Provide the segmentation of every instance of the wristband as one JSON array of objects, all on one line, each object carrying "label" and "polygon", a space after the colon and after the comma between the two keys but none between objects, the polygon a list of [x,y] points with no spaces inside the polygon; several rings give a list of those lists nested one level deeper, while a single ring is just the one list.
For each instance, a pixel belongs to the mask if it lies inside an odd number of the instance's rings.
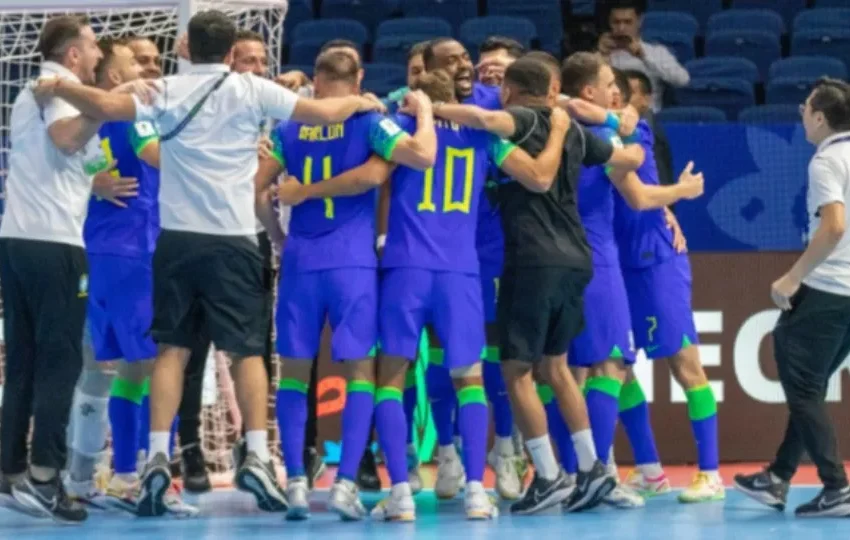
[{"label": "wristband", "polygon": [[604,125],[612,129],[613,130],[618,132],[620,127],[620,121],[619,117],[612,112],[609,111],[606,116]]}]

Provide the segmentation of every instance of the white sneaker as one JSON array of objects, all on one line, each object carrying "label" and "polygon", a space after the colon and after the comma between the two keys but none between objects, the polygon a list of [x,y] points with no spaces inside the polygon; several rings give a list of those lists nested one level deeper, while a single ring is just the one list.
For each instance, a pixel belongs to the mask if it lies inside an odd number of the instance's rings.
[{"label": "white sneaker", "polygon": [[197,516],[200,510],[196,507],[185,503],[182,499],[181,493],[173,483],[172,483],[163,498],[164,505],[168,513],[174,516],[184,518]]},{"label": "white sneaker", "polygon": [[416,514],[416,510],[409,484],[400,484],[392,487],[389,496],[378,503],[373,509],[371,513],[372,518],[378,520],[388,521],[411,522],[415,520]]},{"label": "white sneaker", "polygon": [[658,477],[652,478],[645,476],[635,467],[628,476],[625,483],[633,490],[639,493],[645,498],[647,498],[668,493],[671,491],[671,485],[669,480],[663,472]]},{"label": "white sneaker", "polygon": [[722,480],[717,473],[708,473],[700,471],[695,475],[691,485],[680,493],[678,498],[679,502],[686,503],[695,503],[725,500],[725,490]]},{"label": "white sneaker", "polygon": [[522,480],[519,475],[519,466],[517,457],[513,455],[508,455],[500,454],[493,450],[488,455],[488,463],[495,473],[496,479],[496,488],[497,492],[502,499],[509,500],[515,500],[520,497],[522,490]]},{"label": "white sneaker", "polygon": [[466,487],[464,503],[467,519],[474,520],[486,520],[496,518],[499,511],[495,501],[491,496],[487,494],[480,482],[470,482]]},{"label": "white sneaker", "polygon": [[116,474],[111,479],[107,487],[105,496],[108,503],[114,508],[135,514],[138,504],[138,499],[140,488],[139,478],[137,476],[121,475]]},{"label": "white sneaker", "polygon": [[420,473],[420,466],[418,454],[414,445],[408,445],[407,450],[408,479],[413,495],[415,495],[422,491],[423,487],[423,483]]},{"label": "white sneaker", "polygon": [[465,472],[457,452],[442,456],[437,455],[438,464],[437,479],[435,485],[435,494],[440,499],[451,499],[455,498],[462,488],[465,483]]},{"label": "white sneaker", "polygon": [[107,510],[111,508],[106,498],[104,491],[98,488],[95,484],[94,480],[84,481],[74,481],[68,475],[64,480],[65,489],[69,497],[73,500],[85,506],[101,510]]},{"label": "white sneaker", "polygon": [[287,483],[286,492],[286,496],[289,503],[289,508],[286,515],[286,520],[304,520],[308,518],[310,514],[309,503],[309,487],[305,476],[290,478]]},{"label": "white sneaker", "polygon": [[338,478],[331,488],[329,498],[328,507],[346,521],[355,521],[360,520],[366,517],[368,513],[365,507],[360,500],[359,491],[356,484],[348,480]]},{"label": "white sneaker", "polygon": [[618,509],[633,509],[645,507],[645,500],[641,495],[627,486],[622,484],[618,484],[603,500],[604,503]]}]

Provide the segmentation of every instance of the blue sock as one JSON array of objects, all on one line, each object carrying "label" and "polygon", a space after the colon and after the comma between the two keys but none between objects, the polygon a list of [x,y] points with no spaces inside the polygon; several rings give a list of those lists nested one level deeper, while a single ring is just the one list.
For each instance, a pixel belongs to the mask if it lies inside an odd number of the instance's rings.
[{"label": "blue sock", "polygon": [[561,414],[552,388],[547,385],[537,385],[537,391],[546,412],[550,438],[553,440],[558,450],[561,465],[568,474],[577,474],[578,468],[577,458],[569,429],[564,420]]},{"label": "blue sock", "polygon": [[347,382],[346,401],[342,417],[342,443],[340,463],[336,477],[355,482],[359,466],[368,442],[371,431],[375,397],[375,385],[370,381],[355,380]]},{"label": "blue sock", "polygon": [[503,438],[508,438],[512,436],[513,428],[513,417],[501,369],[499,351],[498,347],[487,347],[484,361],[482,366],[484,387],[492,412],[495,436]]},{"label": "blue sock", "polygon": [[458,412],[458,422],[463,443],[463,453],[464,467],[468,482],[482,482],[486,463],[489,414],[485,392],[483,386],[467,386],[457,391],[459,407]]},{"label": "blue sock", "polygon": [[136,474],[137,456],[139,445],[139,428],[142,402],[145,383],[134,383],[117,376],[113,381],[108,407],[108,412],[112,433],[112,444],[114,469],[116,474]]},{"label": "blue sock", "polygon": [[649,408],[642,388],[636,379],[623,386],[619,400],[619,417],[628,437],[634,456],[636,465],[644,465],[661,463],[657,450],[649,413]]},{"label": "blue sock", "polygon": [[[431,410],[439,445],[444,446],[452,445],[455,433],[455,422],[456,396],[450,374],[442,365],[443,351],[439,349],[432,349],[429,355],[430,363],[426,371],[427,389],[431,404]],[[435,357],[440,363],[434,362]]]},{"label": "blue sock", "polygon": [[170,451],[170,456],[175,456],[176,438],[177,433],[179,425],[179,416],[175,416],[170,429],[169,445]]},{"label": "blue sock", "polygon": [[392,485],[408,482],[408,474],[405,438],[403,434],[406,422],[402,402],[402,390],[392,387],[381,387],[375,393],[375,419],[380,445],[383,450],[386,461],[386,465]]},{"label": "blue sock", "polygon": [[403,395],[403,406],[406,420],[408,425],[407,432],[407,438],[406,440],[408,445],[413,444],[414,439],[413,434],[415,420],[414,416],[418,398],[416,383],[416,372],[415,365],[411,365],[408,369],[405,384],[405,389]]},{"label": "blue sock", "polygon": [[716,400],[710,385],[706,384],[686,391],[689,415],[696,443],[698,455],[698,462],[700,471],[717,471],[719,467],[717,408]]},{"label": "blue sock", "polygon": [[139,425],[139,434],[138,447],[147,454],[149,450],[150,420],[150,403],[149,398],[150,380],[149,378],[145,380],[143,388],[143,394],[140,406]]},{"label": "blue sock", "polygon": [[602,463],[607,463],[613,443],[618,417],[618,406],[622,385],[620,381],[614,378],[605,376],[591,377],[586,383],[586,398],[588,413],[597,454]]},{"label": "blue sock", "polygon": [[296,379],[288,378],[280,378],[276,399],[276,413],[281,440],[281,444],[288,478],[302,477],[306,475],[304,461],[305,432],[308,412],[307,402],[308,384]]}]

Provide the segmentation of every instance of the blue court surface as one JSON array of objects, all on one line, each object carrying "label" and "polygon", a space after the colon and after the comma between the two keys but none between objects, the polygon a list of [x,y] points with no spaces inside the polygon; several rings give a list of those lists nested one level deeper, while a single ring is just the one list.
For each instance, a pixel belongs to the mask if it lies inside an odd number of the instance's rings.
[{"label": "blue court surface", "polygon": [[[285,538],[290,539],[364,540],[378,536],[385,538],[438,540],[529,539],[558,538],[621,540],[783,540],[791,538],[810,540],[850,540],[850,519],[794,519],[792,507],[816,495],[817,488],[794,487],[789,502],[790,509],[783,514],[761,507],[730,488],[725,502],[694,505],[680,505],[672,494],[649,500],[645,509],[628,511],[603,508],[583,514],[564,515],[557,512],[534,516],[510,516],[503,504],[503,515],[491,522],[470,522],[464,519],[461,499],[439,503],[431,492],[424,492],[417,496],[418,518],[415,523],[342,522],[335,516],[324,512],[327,492],[314,493],[314,514],[310,520],[303,522],[286,522],[281,515],[260,514],[255,509],[253,499],[241,493],[222,491],[204,496],[197,502],[201,510],[201,517],[189,519],[139,519],[123,514],[100,513],[91,515],[88,522],[80,526],[62,526],[45,519],[30,518],[5,508],[0,509],[0,539],[38,539],[61,538],[70,540],[95,539],[146,540],[175,539],[210,540],[240,538],[256,540]],[[376,493],[364,496],[369,507],[381,498]]]}]

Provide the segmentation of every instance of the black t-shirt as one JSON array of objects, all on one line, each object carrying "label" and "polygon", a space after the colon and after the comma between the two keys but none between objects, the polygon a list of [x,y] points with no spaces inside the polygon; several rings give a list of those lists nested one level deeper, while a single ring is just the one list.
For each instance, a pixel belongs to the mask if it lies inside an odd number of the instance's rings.
[{"label": "black t-shirt", "polygon": [[[610,143],[600,139],[585,130],[576,122],[572,122],[566,136],[562,161],[553,184],[547,193],[534,193],[515,181],[500,183],[497,195],[501,210],[505,242],[505,267],[566,267],[578,269],[591,269],[590,250],[577,208],[577,185],[581,166],[594,166],[604,164],[610,159],[614,149]],[[545,107],[512,107],[507,110],[513,117],[517,129],[511,140],[535,158],[544,148],[550,133],[550,109]]]}]

